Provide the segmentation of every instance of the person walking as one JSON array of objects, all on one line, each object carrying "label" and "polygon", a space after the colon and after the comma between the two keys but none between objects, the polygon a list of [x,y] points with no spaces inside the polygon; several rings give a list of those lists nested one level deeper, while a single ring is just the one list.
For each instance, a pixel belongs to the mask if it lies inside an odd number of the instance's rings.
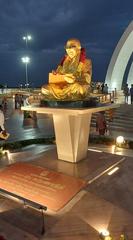
[{"label": "person walking", "polygon": [[3,111],[3,108],[1,104],[0,106],[0,139],[7,139],[9,135],[8,133],[7,135],[7,133],[4,126],[5,119]]},{"label": "person walking", "polygon": [[133,104],[133,84],[131,84],[130,92],[131,104]]},{"label": "person walking", "polygon": [[127,83],[124,87],[123,91],[125,98],[125,103],[128,103],[129,89],[128,85]]},{"label": "person walking", "polygon": [[103,92],[104,94],[108,94],[108,85],[106,83],[103,88]]},{"label": "person walking", "polygon": [[101,86],[101,92],[103,95],[104,91],[104,83],[102,83]]},{"label": "person walking", "polygon": [[3,108],[1,104],[0,107],[0,132],[6,131],[5,130],[4,124],[5,118],[4,117]]},{"label": "person walking", "polygon": [[3,97],[2,101],[2,105],[4,112],[7,108],[7,97]]},{"label": "person walking", "polygon": [[19,100],[18,94],[15,94],[15,109],[17,109],[18,108],[18,104]]}]

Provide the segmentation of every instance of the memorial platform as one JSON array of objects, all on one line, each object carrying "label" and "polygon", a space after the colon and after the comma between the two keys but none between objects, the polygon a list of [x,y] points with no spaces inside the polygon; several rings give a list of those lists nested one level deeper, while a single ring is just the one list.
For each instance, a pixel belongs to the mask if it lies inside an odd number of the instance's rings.
[{"label": "memorial platform", "polygon": [[[88,185],[80,190],[64,207],[57,212],[48,209],[45,214],[45,221],[46,231],[44,236],[41,236],[40,232],[41,228],[41,218],[40,214],[31,209],[23,209],[19,202],[15,202],[1,197],[0,200],[1,205],[0,206],[1,213],[0,214],[0,231],[7,239],[14,240],[25,240],[23,239],[32,240],[60,240],[58,239],[67,240],[84,240],[89,239],[93,240],[98,239],[100,229],[107,228],[115,239],[119,239],[121,233],[125,231],[129,238],[132,239],[133,233],[132,223],[133,221],[133,215],[132,198],[133,194],[132,187],[132,173],[133,169],[132,158],[114,154],[107,153],[96,149],[91,146],[87,153],[87,158],[77,164],[73,164],[68,162],[58,160],[56,150],[56,148],[44,151],[44,146],[40,147],[34,146],[27,148],[18,154],[12,153],[8,164],[26,161],[28,166],[29,165],[40,167],[40,169],[45,168],[60,174],[60,173],[87,181]],[[108,172],[115,166],[119,167],[119,170],[113,174],[109,176]],[[36,148],[42,149],[39,154]],[[28,148],[30,151],[31,158],[29,155]],[[34,156],[33,153],[33,148],[34,150]]]}]

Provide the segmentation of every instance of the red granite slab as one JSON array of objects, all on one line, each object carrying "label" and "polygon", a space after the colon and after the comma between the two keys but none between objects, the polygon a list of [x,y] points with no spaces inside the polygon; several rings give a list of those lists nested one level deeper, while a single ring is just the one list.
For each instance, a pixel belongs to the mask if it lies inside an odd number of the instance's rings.
[{"label": "red granite slab", "polygon": [[76,193],[80,191],[86,184],[84,180],[76,178],[60,173],[42,167],[24,163],[16,163],[10,166],[9,166],[0,172],[0,188],[14,194],[27,199],[43,206],[47,206],[49,210],[50,209],[56,211],[60,210],[64,206],[74,197]]}]

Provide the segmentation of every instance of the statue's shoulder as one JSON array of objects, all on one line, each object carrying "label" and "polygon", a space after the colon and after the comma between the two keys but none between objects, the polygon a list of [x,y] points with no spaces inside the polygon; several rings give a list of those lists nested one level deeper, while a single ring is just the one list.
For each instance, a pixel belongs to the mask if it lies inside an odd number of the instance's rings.
[{"label": "statue's shoulder", "polygon": [[91,73],[92,69],[92,63],[91,59],[87,58],[85,61],[84,66],[85,71],[88,71],[88,69]]},{"label": "statue's shoulder", "polygon": [[91,59],[87,58],[85,61],[85,64],[92,64],[92,63]]}]

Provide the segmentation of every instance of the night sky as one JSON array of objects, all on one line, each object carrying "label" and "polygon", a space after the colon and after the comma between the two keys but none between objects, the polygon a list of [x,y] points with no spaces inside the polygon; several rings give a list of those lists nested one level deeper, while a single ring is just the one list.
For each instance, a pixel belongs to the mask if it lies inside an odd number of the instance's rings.
[{"label": "night sky", "polygon": [[[41,87],[48,79],[48,73],[55,68],[64,54],[64,45],[69,38],[78,38],[86,49],[88,57],[92,59],[93,65],[93,81],[104,81],[109,62],[115,47],[123,33],[133,19],[133,0],[50,0],[0,0],[0,84],[7,85],[10,87],[17,87],[21,84],[25,84],[25,66],[21,61],[21,57],[27,55],[31,58],[31,62],[28,66],[29,83],[34,87]],[[34,40],[28,43],[28,49],[26,49],[26,45],[22,37],[28,33],[31,34]]]}]

